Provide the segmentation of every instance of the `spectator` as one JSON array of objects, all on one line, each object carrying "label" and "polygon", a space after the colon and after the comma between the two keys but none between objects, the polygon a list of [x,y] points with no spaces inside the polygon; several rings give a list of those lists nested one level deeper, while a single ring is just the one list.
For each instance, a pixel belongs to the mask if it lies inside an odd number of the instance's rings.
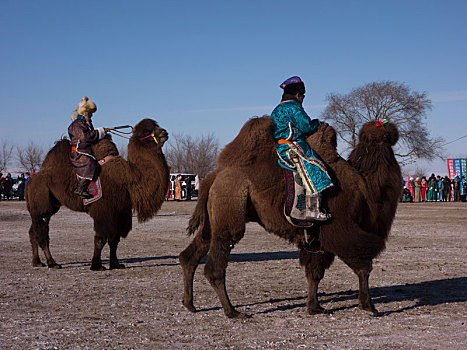
[{"label": "spectator", "polygon": [[3,175],[4,174],[0,173],[0,200],[3,194],[3,184],[4,180]]},{"label": "spectator", "polygon": [[439,201],[443,201],[444,199],[444,191],[443,193],[444,187],[444,183],[442,178],[438,175],[437,178],[437,188],[438,186],[437,195],[437,200]]},{"label": "spectator", "polygon": [[443,200],[449,202],[451,199],[451,182],[448,176],[445,176],[444,180],[443,191]]},{"label": "spectator", "polygon": [[187,175],[185,179],[186,193],[186,199],[187,201],[191,200],[191,180],[190,176]]},{"label": "spectator", "polygon": [[410,177],[410,174],[408,177],[408,182],[407,180],[406,186],[409,191],[411,195],[412,203],[415,199],[415,190],[413,178]]},{"label": "spectator", "polygon": [[421,178],[417,177],[414,182],[414,202],[420,202],[422,201],[421,190],[421,186],[420,179]]},{"label": "spectator", "polygon": [[195,176],[195,190],[197,191],[199,190],[200,180],[198,174]]},{"label": "spectator", "polygon": [[436,179],[435,179],[434,175],[433,175],[428,183],[427,188],[427,195],[426,200],[430,202],[432,202],[436,201],[437,197],[437,191],[438,191]]},{"label": "spectator", "polygon": [[467,198],[467,182],[464,175],[462,178],[460,182],[460,197],[462,202],[466,202]]},{"label": "spectator", "polygon": [[420,183],[421,185],[421,201],[424,202],[427,200],[426,196],[428,187],[428,183],[425,176],[422,176]]},{"label": "spectator", "polygon": [[18,186],[17,191],[16,193],[19,199],[20,200],[24,200],[24,192],[26,180],[23,172],[18,178]]},{"label": "spectator", "polygon": [[168,200],[172,198],[172,181],[169,181],[169,186],[166,196],[166,200]]},{"label": "spectator", "polygon": [[180,201],[181,199],[181,174],[178,174],[174,182],[174,198],[176,201]]},{"label": "spectator", "polygon": [[13,181],[9,172],[3,181],[3,193],[7,200],[11,200],[9,199],[12,198],[12,191]]},{"label": "spectator", "polygon": [[452,185],[453,185],[454,199],[455,202],[459,202],[460,200],[460,181],[461,181],[458,175],[456,175],[453,180]]}]

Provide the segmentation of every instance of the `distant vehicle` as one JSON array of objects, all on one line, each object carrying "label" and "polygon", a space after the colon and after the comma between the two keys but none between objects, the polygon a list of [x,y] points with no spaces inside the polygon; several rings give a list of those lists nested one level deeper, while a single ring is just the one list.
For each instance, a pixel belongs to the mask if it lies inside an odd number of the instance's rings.
[{"label": "distant vehicle", "polygon": [[191,191],[191,197],[197,197],[198,192],[195,188],[195,180],[196,174],[178,173],[174,173],[176,174],[170,174],[170,179],[171,185],[169,190],[170,192],[170,199],[174,199],[174,190],[175,186],[174,185],[175,180],[178,175],[181,175],[182,179],[181,180],[181,188],[182,186],[181,194],[181,198],[186,200],[187,196],[187,182],[190,187]]}]

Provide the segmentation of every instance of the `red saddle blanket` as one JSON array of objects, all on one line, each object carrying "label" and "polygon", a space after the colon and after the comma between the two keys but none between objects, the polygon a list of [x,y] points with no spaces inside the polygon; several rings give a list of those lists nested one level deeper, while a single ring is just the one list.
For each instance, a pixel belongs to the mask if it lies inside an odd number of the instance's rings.
[{"label": "red saddle blanket", "polygon": [[98,200],[102,197],[102,189],[100,181],[100,177],[99,179],[98,177],[96,181],[91,181],[89,185],[88,186],[88,192],[94,197],[87,199],[83,199],[83,203],[84,205],[88,205]]}]

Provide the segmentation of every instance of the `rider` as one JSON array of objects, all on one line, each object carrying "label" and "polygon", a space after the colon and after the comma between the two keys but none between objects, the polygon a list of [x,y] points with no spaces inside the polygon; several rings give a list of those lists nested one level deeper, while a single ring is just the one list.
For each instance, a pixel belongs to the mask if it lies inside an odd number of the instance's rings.
[{"label": "rider", "polygon": [[305,95],[305,85],[298,76],[294,76],[283,82],[280,86],[284,91],[282,97],[281,103],[273,110],[271,117],[275,124],[274,137],[276,141],[276,147],[279,158],[279,164],[285,168],[299,173],[306,188],[306,219],[312,221],[325,221],[331,218],[331,214],[321,210],[321,192],[325,189],[333,185],[323,162],[318,158],[313,150],[305,140],[306,136],[315,132],[320,124],[319,119],[311,119],[306,113],[302,105]]},{"label": "rider", "polygon": [[68,129],[71,147],[70,158],[74,170],[78,177],[78,184],[74,192],[75,194],[87,199],[93,197],[88,191],[88,185],[94,178],[98,164],[95,158],[92,154],[91,145],[101,139],[106,135],[106,131],[101,127],[94,129],[91,119],[94,112],[96,112],[97,108],[94,102],[90,100],[85,96],[78,104],[77,108],[72,114],[72,122]]}]

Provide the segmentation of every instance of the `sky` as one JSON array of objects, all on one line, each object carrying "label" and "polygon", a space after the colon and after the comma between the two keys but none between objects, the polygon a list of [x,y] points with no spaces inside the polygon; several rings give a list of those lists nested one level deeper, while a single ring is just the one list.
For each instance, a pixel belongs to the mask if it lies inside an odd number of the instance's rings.
[{"label": "sky", "polygon": [[[281,99],[280,83],[291,76],[298,75],[305,81],[307,91],[304,107],[311,118],[318,118],[326,106],[326,96],[331,93],[345,94],[367,83],[387,80],[404,83],[414,91],[427,93],[434,107],[426,115],[425,124],[433,137],[443,137],[447,143],[467,134],[467,1],[408,1],[280,1],[270,0],[202,1],[124,1],[112,0],[76,1],[1,0],[0,30],[0,140],[22,147],[32,141],[48,150],[58,138],[66,136],[71,113],[85,94],[97,104],[98,110],[93,118],[94,126],[109,127],[136,123],[146,117],[154,119],[171,134],[182,134],[197,137],[214,133],[222,147],[231,141],[249,118],[270,113]],[[420,160],[402,169],[409,173],[418,169],[443,174],[448,173],[445,161],[428,162]],[[467,158],[467,137],[444,146],[448,158]],[[127,141],[113,137],[119,143]]]}]

